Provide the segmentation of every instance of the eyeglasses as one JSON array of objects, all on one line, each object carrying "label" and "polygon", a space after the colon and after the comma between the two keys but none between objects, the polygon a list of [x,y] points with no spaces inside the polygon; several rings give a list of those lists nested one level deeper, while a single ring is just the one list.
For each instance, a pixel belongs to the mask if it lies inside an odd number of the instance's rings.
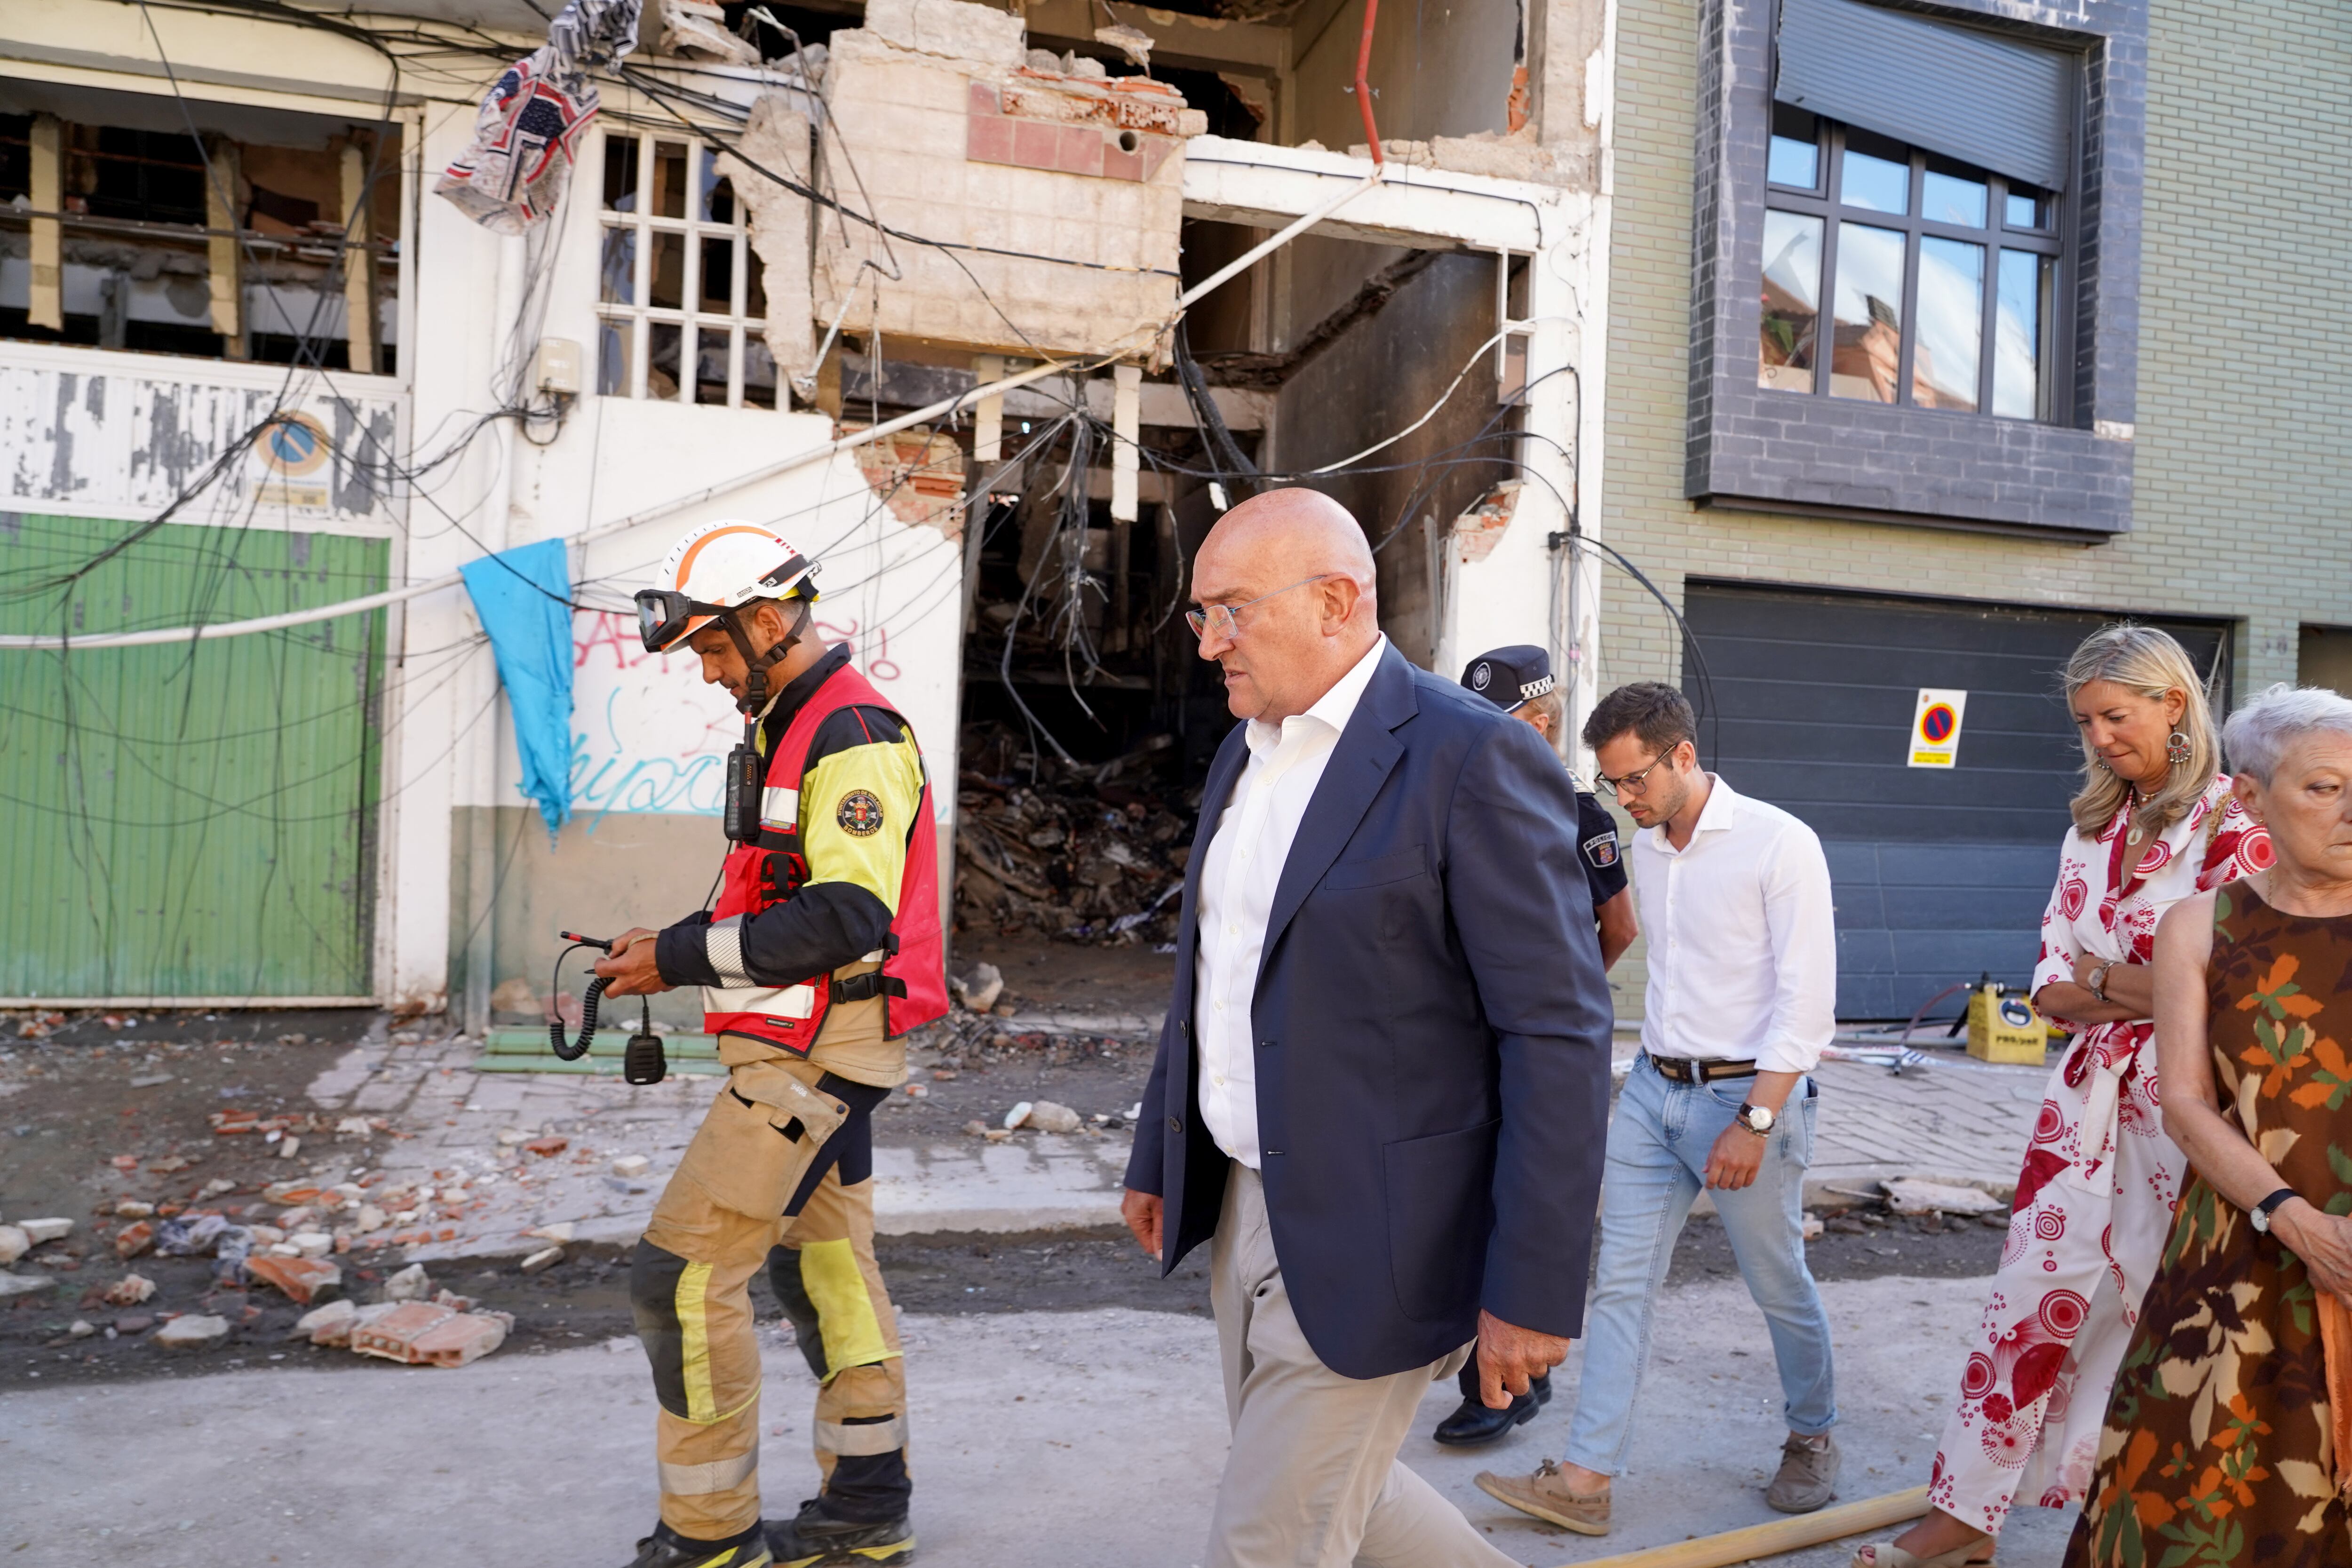
[{"label": "eyeglasses", "polygon": [[1612,779],[1603,774],[1595,773],[1595,782],[1602,789],[1619,794],[1645,795],[1647,777],[1660,765],[1667,762],[1672,755],[1671,752],[1655,759],[1646,766],[1616,779]]},{"label": "eyeglasses", "polygon": [[1325,574],[1309,577],[1238,605],[1213,605],[1202,609],[1186,611],[1185,618],[1198,637],[1206,637],[1213,629],[1221,639],[1233,640],[1238,638],[1240,612],[1305,585],[1324,580],[1332,574]]}]

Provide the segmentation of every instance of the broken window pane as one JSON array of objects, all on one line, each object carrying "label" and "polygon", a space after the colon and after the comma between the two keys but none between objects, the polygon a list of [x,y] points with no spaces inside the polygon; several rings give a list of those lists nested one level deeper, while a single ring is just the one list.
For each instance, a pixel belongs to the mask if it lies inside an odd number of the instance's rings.
[{"label": "broken window pane", "polygon": [[701,218],[708,223],[730,224],[735,221],[734,197],[730,183],[713,172],[710,160],[706,159]]},{"label": "broken window pane", "polygon": [[697,333],[697,374],[694,401],[702,404],[726,405],[729,401],[730,332],[723,328],[706,327]]},{"label": "broken window pane", "polygon": [[652,263],[646,303],[656,309],[682,309],[684,304],[686,236],[680,233],[656,232],[650,236]]},{"label": "broken window pane", "polygon": [[742,401],[745,405],[770,408],[777,406],[777,375],[775,363],[761,332],[753,329],[744,334]]},{"label": "broken window pane", "polygon": [[629,321],[604,319],[598,322],[597,391],[600,395],[626,396],[632,394],[631,353],[634,328]]},{"label": "broken window pane", "polygon": [[647,328],[647,354],[646,397],[664,400],[678,400],[681,389],[682,340],[685,330],[676,323],[653,322]]},{"label": "broken window pane", "polygon": [[686,143],[657,141],[655,145],[653,178],[649,206],[652,216],[671,218],[684,218],[687,215],[688,172],[690,149]]},{"label": "broken window pane", "polygon": [[639,142],[635,136],[613,134],[604,138],[604,205],[610,210],[630,214],[637,209]]},{"label": "broken window pane", "polygon": [[636,230],[633,227],[611,226],[603,231],[599,302],[609,304],[633,305],[636,303],[635,276]]},{"label": "broken window pane", "polygon": [[754,319],[764,319],[769,311],[764,290],[764,272],[762,261],[747,242],[743,253],[745,284],[742,314]]},{"label": "broken window pane", "polygon": [[727,236],[701,238],[701,265],[698,284],[699,310],[707,313],[732,314],[732,258],[735,241]]}]

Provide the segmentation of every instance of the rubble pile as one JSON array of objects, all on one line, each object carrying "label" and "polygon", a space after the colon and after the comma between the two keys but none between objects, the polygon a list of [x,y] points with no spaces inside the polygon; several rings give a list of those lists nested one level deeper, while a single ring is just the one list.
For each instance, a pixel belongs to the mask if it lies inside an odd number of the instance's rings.
[{"label": "rubble pile", "polygon": [[[1172,942],[1185,863],[1191,848],[1191,803],[1166,795],[1150,780],[1133,784],[1111,782],[1127,758],[1100,768],[1074,767],[1045,758],[1033,783],[1024,772],[1002,777],[968,770],[961,775],[958,817],[956,914],[959,930],[992,929],[1006,936],[1025,929],[1068,941],[1117,944]],[[1171,750],[1172,739],[1161,735],[1148,751]],[[968,752],[977,762],[990,754],[986,747]]]}]

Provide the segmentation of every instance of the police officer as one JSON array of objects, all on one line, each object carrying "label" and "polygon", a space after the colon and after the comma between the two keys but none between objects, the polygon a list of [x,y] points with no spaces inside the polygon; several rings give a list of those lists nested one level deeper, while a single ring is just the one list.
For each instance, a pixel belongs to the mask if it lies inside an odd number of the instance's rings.
[{"label": "police officer", "polygon": [[[811,634],[814,564],[765,528],[729,521],[697,529],[672,549],[656,587],[636,595],[647,649],[691,649],[706,682],[725,687],[746,717],[746,740],[729,763],[728,851],[712,907],[661,930],[631,929],[596,967],[615,997],[697,985],[728,1078],[658,1202],[633,1259],[631,1302],[654,1374],[661,1518],[630,1568],[729,1568],[899,1561],[912,1552],[904,1383],[897,1321],[873,1253],[871,1113],[906,1077],[904,1034],[947,1011],[931,798],[912,729],[851,664],[848,646],[825,647]],[[812,1431],[822,1485],[794,1520],[762,1522],[758,1481],[760,1359],[747,1286],[763,1264],[820,1387]]]},{"label": "police officer", "polygon": [[[1604,969],[1612,965],[1637,935],[1638,926],[1612,817],[1591,793],[1573,780],[1579,817],[1578,836]],[[1545,648],[1530,645],[1514,645],[1491,650],[1468,662],[1460,684],[1534,727],[1549,742],[1560,731],[1565,711]],[[1549,1374],[1532,1377],[1528,1394],[1514,1396],[1506,1409],[1491,1409],[1481,1401],[1475,1353],[1460,1373],[1461,1405],[1433,1430],[1434,1440],[1451,1446],[1475,1446],[1493,1441],[1532,1418],[1551,1395]]]}]

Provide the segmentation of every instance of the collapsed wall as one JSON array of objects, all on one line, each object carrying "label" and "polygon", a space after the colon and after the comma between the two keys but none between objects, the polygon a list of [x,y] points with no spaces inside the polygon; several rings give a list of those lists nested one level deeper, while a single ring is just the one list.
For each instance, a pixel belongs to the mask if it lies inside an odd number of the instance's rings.
[{"label": "collapsed wall", "polygon": [[1026,49],[1019,16],[956,0],[872,0],[863,27],[832,35],[822,91],[829,121],[820,136],[820,185],[899,234],[890,237],[836,211],[818,214],[813,278],[814,317],[845,331],[1027,353],[1125,352],[1146,356],[1176,309],[1184,140],[1205,132],[1207,120],[1170,86],[1146,78],[1109,78],[1097,64]]}]

